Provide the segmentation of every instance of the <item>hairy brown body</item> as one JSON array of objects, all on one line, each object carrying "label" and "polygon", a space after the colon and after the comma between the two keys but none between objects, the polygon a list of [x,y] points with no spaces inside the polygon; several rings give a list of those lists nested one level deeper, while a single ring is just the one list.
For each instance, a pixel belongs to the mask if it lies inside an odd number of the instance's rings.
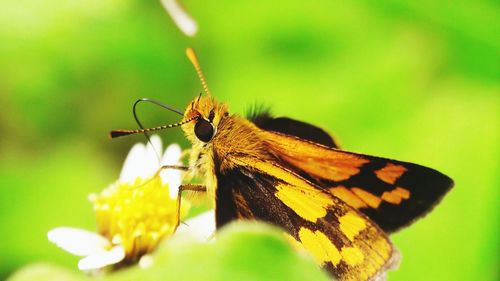
[{"label": "hairy brown body", "polygon": [[212,97],[201,97],[192,101],[188,106],[183,120],[189,120],[196,116],[210,121],[214,124],[216,131],[213,138],[209,143],[205,143],[198,140],[194,134],[194,125],[192,122],[181,125],[189,141],[191,141],[193,146],[190,157],[190,167],[195,167],[195,173],[199,173],[206,179],[208,194],[214,194],[217,187],[217,179],[213,176],[219,173],[224,174],[225,170],[233,168],[234,164],[229,156],[232,154],[242,154],[265,160],[276,160],[276,156],[270,148],[268,142],[266,142],[261,130],[254,124],[246,119],[236,115],[230,115],[226,106],[216,102]]}]

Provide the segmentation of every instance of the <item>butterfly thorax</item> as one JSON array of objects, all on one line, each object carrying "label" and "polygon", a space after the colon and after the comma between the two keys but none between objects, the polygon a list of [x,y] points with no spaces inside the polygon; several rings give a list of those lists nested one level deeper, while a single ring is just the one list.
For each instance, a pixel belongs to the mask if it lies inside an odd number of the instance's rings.
[{"label": "butterfly thorax", "polygon": [[[275,160],[276,156],[270,151],[261,130],[251,122],[246,119],[236,115],[230,115],[225,104],[219,103],[210,97],[201,97],[192,101],[188,106],[183,120],[195,119],[195,121],[184,124],[182,127],[188,139],[192,144],[189,162],[190,166],[195,174],[203,179],[209,194],[214,196],[217,185],[216,176],[234,167],[234,163],[230,161],[228,156],[238,154],[265,160]],[[196,118],[202,118],[210,122],[213,126],[215,130],[213,138],[209,142],[204,142],[198,139],[194,132],[196,122]]]}]

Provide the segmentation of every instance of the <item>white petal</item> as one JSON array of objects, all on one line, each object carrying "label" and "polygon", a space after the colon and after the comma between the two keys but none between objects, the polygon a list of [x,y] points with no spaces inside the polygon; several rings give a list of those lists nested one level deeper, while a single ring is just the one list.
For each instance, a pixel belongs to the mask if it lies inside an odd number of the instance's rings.
[{"label": "white petal", "polygon": [[127,156],[123,166],[120,174],[119,181],[124,182],[128,182],[133,183],[140,174],[142,174],[143,167],[142,164],[145,160],[146,150],[146,146],[141,143],[137,143],[132,147]]},{"label": "white petal", "polygon": [[115,264],[121,261],[125,258],[125,252],[123,246],[116,246],[108,251],[103,251],[88,256],[80,260],[77,267],[81,270],[93,270],[97,269],[102,268],[109,265]]},{"label": "white petal", "polygon": [[81,229],[76,228],[64,227],[60,227],[53,229],[48,232],[48,240],[63,249],[74,255],[81,256],[86,256],[103,250],[110,246],[110,242],[102,236],[96,233]]},{"label": "white petal", "polygon": [[146,152],[144,156],[145,158],[142,164],[142,172],[140,176],[143,178],[148,178],[152,176],[157,172],[160,167],[160,163],[162,155],[162,142],[160,136],[154,135],[150,137],[151,143],[146,144]]},{"label": "white petal", "polygon": [[140,268],[145,269],[151,267],[154,263],[154,259],[152,255],[143,255],[139,260],[139,262],[138,263]]},{"label": "white petal", "polygon": [[159,158],[161,157],[162,143],[160,137],[154,134],[150,139],[152,144],[148,143],[147,145],[140,143],[134,145],[128,154],[124,163],[119,179],[120,182],[134,183],[138,177],[145,179],[150,177],[156,173],[160,166],[159,162],[160,162]]},{"label": "white petal", "polygon": [[158,157],[161,157],[162,147],[162,142],[161,138],[157,135],[152,135],[150,138],[151,143],[148,143],[147,146],[147,153],[153,156],[154,156],[155,160],[154,162],[158,163],[159,160]]},{"label": "white petal", "polygon": [[193,18],[183,9],[176,0],[161,0],[164,7],[178,27],[183,33],[190,37],[194,36],[197,32],[198,28],[197,24]]},{"label": "white petal", "polygon": [[161,161],[162,165],[174,165],[179,163],[180,159],[182,153],[181,148],[178,144],[174,143],[172,143],[166,148]]},{"label": "white petal", "polygon": [[177,236],[188,236],[196,239],[200,241],[204,241],[205,242],[210,239],[215,232],[215,215],[214,210],[210,210],[197,216],[190,219],[185,222],[180,224],[175,234]]},{"label": "white petal", "polygon": [[[176,198],[178,193],[178,188],[181,184],[182,180],[182,171],[175,169],[166,169],[161,171],[160,175],[163,182],[168,184],[169,188],[169,191],[171,198]],[[182,152],[180,146],[177,144],[171,144],[166,148],[165,152],[161,161],[161,165],[177,165],[181,164],[180,161],[181,154]]]}]

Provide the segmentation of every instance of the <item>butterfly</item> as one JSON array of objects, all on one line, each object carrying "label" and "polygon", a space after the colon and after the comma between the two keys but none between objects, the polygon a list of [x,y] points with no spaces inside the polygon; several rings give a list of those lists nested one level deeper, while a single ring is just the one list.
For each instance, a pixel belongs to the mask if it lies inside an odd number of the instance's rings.
[{"label": "butterfly", "polygon": [[399,254],[387,236],[400,228],[408,225],[431,210],[453,186],[452,179],[436,170],[412,163],[356,153],[342,150],[328,133],[319,127],[286,117],[274,117],[265,111],[254,114],[248,118],[230,114],[228,107],[211,96],[193,49],[188,49],[187,54],[195,67],[206,94],[192,100],[182,114],[182,121],[176,124],[136,130],[115,130],[110,133],[112,138],[135,133],[146,132],[180,126],[192,145],[188,169],[205,180],[203,185],[188,184],[181,186],[180,191],[205,191],[214,200],[216,227],[219,228],[235,220],[261,220],[280,227],[291,242],[309,253],[322,267],[339,280],[371,280],[383,276],[385,271],[398,263]]}]

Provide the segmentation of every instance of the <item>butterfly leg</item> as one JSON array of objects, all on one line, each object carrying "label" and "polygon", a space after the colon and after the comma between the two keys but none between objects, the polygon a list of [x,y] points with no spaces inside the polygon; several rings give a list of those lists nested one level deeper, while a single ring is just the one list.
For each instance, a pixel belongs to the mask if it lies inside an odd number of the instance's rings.
[{"label": "butterfly leg", "polygon": [[[177,210],[176,212],[177,222],[175,227],[177,228],[180,223],[180,219],[181,199],[181,195],[183,191],[204,191],[206,190],[203,186],[187,184],[179,186],[178,190],[177,199]],[[155,174],[154,178],[160,175],[161,172],[165,170],[171,169],[183,171],[189,171],[189,167],[188,166],[178,165],[162,165]]]},{"label": "butterfly leg", "polygon": [[[180,186],[179,186],[178,190],[177,199],[177,220],[176,229],[180,223],[180,218],[181,200],[181,196],[183,191],[204,192],[206,192],[206,187],[202,185],[194,184],[184,184]],[[176,165],[162,165],[156,174],[156,176],[160,174],[162,170],[173,169],[184,171],[189,171],[190,168],[188,166]]]},{"label": "butterfly leg", "polygon": [[194,184],[186,184],[179,186],[177,198],[177,222],[176,229],[180,223],[180,218],[181,200],[181,196],[183,191],[205,192],[206,192],[206,187],[202,185]]},{"label": "butterfly leg", "polygon": [[178,165],[164,165],[159,168],[158,173],[164,170],[172,169],[184,171],[188,171],[189,169],[189,167],[188,166]]}]

